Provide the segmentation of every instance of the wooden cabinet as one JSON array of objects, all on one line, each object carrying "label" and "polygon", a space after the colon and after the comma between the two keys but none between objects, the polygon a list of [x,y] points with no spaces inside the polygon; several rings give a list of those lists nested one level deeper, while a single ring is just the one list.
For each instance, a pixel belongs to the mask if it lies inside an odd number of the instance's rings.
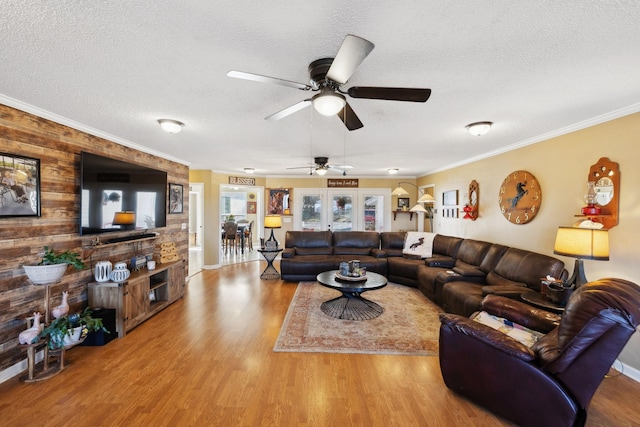
[{"label": "wooden cabinet", "polygon": [[89,306],[93,308],[111,308],[116,310],[116,326],[118,337],[123,337],[127,332],[184,295],[185,275],[183,260],[171,263],[161,264],[154,270],[143,270],[139,272],[133,272],[127,281],[121,284],[110,282],[93,282],[88,284],[88,292]]}]

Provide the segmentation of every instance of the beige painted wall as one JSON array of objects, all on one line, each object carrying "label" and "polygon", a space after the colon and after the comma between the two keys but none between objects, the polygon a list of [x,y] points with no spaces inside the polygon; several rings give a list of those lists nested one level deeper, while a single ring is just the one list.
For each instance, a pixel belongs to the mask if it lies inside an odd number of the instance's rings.
[{"label": "beige painted wall", "polygon": [[[191,170],[189,179],[193,183],[200,182],[204,184],[204,216],[203,225],[205,237],[203,241],[204,266],[214,266],[219,264],[219,254],[220,236],[217,222],[219,211],[220,185],[228,184],[230,175],[223,173],[215,173],[209,170]],[[327,177],[314,177],[288,178],[273,178],[255,177],[257,186],[263,186],[266,190],[272,188],[327,188]],[[392,191],[401,182],[409,182],[415,185],[417,181],[413,178],[397,177],[391,178],[359,178],[359,188],[388,188]],[[402,216],[398,215],[396,222],[392,220],[392,231],[399,230],[417,230],[417,218],[410,221],[408,215]],[[293,230],[293,216],[289,222],[283,217],[283,228],[273,230],[276,238],[283,243],[286,231]],[[417,189],[407,184],[402,186],[408,191],[411,204],[415,204],[417,200]],[[258,237],[269,237],[271,230],[255,230]],[[397,197],[392,197],[392,208],[397,207]],[[266,193],[263,197],[266,201]]]},{"label": "beige painted wall", "polygon": [[[500,243],[554,256],[553,247],[557,226],[572,226],[583,205],[589,167],[602,157],[607,157],[612,161],[619,163],[621,178],[619,225],[610,230],[610,261],[584,261],[587,279],[593,280],[605,277],[617,277],[626,279],[640,284],[640,266],[636,242],[640,242],[640,191],[638,187],[640,180],[640,113],[632,115],[598,125],[456,168],[420,178],[417,185],[435,184],[436,199],[441,202],[443,191],[458,189],[461,195],[468,192],[468,184],[474,179],[480,184],[480,205],[479,218],[475,221],[442,218],[438,202],[438,216],[434,223],[435,231],[440,233]],[[498,192],[502,181],[509,172],[517,170],[526,170],[534,174],[540,183],[542,190],[542,204],[539,213],[532,222],[524,225],[513,225],[504,218],[498,208]],[[640,371],[640,337],[636,333],[622,355],[620,360]],[[573,270],[574,258],[556,256],[564,261],[570,274]],[[476,143],[483,143],[480,137]]]}]

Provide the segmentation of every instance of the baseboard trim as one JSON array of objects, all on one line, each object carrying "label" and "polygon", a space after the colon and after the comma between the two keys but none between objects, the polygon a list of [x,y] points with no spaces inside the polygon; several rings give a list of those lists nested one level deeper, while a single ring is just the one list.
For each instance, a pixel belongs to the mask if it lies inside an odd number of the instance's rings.
[{"label": "baseboard trim", "polygon": [[630,378],[638,382],[640,382],[640,370],[630,366],[622,362],[618,359],[615,361],[620,364],[621,368],[621,373]]},{"label": "baseboard trim", "polygon": [[[25,359],[13,365],[0,372],[0,384],[11,379],[16,376],[27,371],[28,367],[27,359]],[[36,363],[41,362],[44,358],[44,351],[40,351],[36,353]]]}]

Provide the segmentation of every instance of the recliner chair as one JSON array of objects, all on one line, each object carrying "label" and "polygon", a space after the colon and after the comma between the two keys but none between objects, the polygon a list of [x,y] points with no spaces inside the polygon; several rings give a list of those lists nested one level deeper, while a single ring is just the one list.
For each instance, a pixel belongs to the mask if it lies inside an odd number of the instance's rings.
[{"label": "recliner chair", "polygon": [[441,370],[446,386],[496,414],[521,426],[584,426],[588,408],[592,397],[608,370],[640,323],[640,286],[625,280],[608,278],[588,283],[574,291],[560,319],[553,314],[505,297],[489,295],[483,300],[482,310],[546,334],[530,348],[499,331],[462,316],[444,313],[439,316],[441,321],[439,350]]}]

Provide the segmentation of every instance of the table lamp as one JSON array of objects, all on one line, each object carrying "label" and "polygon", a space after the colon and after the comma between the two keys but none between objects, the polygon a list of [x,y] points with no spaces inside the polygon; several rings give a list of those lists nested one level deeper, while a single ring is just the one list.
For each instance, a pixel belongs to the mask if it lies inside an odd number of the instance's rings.
[{"label": "table lamp", "polygon": [[559,227],[557,233],[553,253],[576,258],[573,274],[569,279],[568,285],[575,283],[576,288],[588,282],[584,274],[583,259],[594,260],[609,260],[609,249],[608,230],[570,227]]},{"label": "table lamp", "polygon": [[122,230],[127,230],[132,229],[132,226],[135,225],[136,220],[136,216],[135,212],[131,211],[121,211],[115,213],[112,223],[114,225],[120,225]]},{"label": "table lamp", "polygon": [[265,222],[264,224],[265,228],[269,228],[271,229],[271,233],[270,238],[266,242],[275,241],[277,246],[277,241],[275,238],[273,230],[275,228],[281,228],[282,226],[281,216],[279,215],[266,215],[265,218]]}]

